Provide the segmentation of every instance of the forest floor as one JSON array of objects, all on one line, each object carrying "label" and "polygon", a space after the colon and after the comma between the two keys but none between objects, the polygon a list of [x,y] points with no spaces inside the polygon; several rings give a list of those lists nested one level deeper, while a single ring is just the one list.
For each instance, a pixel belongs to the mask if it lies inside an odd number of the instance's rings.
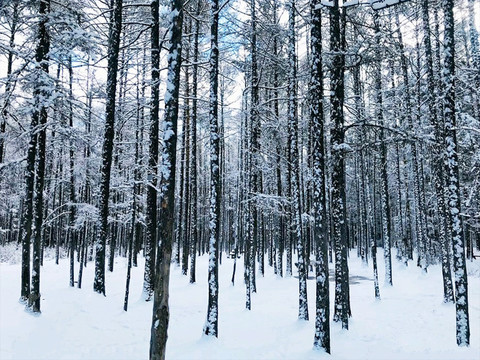
[{"label": "forest floor", "polygon": [[[471,347],[457,348],[455,338],[455,306],[442,304],[442,282],[440,265],[433,265],[426,275],[412,263],[407,267],[393,260],[393,287],[384,286],[383,252],[379,248],[379,267],[381,300],[375,301],[371,265],[365,266],[352,251],[349,261],[352,316],[348,331],[342,330],[339,324],[332,323],[331,336],[332,355],[312,351],[314,330],[315,304],[315,282],[311,273],[308,282],[308,294],[310,321],[298,321],[298,278],[279,278],[268,265],[264,277],[257,275],[257,293],[252,296],[252,311],[245,310],[245,287],[243,283],[243,259],[238,259],[235,286],[231,284],[233,260],[224,257],[219,273],[220,282],[219,315],[219,339],[213,339],[202,336],[207,306],[207,255],[197,259],[197,283],[192,285],[177,266],[172,265],[170,303],[170,319],[167,359],[428,359],[480,359],[480,259],[469,263],[469,302],[471,333]],[[152,305],[141,300],[143,276],[143,262],[133,269],[128,313],[123,311],[126,268],[126,259],[116,258],[114,272],[106,275],[106,297],[94,293],[92,289],[94,263],[89,263],[84,273],[83,289],[69,288],[68,259],[62,258],[58,267],[48,254],[41,275],[42,312],[41,316],[32,316],[18,300],[20,291],[20,267],[17,254],[2,248],[0,258],[0,359],[148,359]],[[332,315],[333,309],[334,282],[330,281]]]}]

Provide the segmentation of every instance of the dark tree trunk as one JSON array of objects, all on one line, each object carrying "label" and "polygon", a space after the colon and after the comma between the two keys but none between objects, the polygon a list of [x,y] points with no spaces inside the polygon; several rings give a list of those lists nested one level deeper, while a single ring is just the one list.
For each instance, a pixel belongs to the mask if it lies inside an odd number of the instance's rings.
[{"label": "dark tree trunk", "polygon": [[307,274],[305,260],[305,252],[303,240],[301,214],[302,210],[301,206],[300,187],[300,174],[298,148],[298,120],[297,97],[297,74],[296,51],[295,17],[296,9],[295,0],[292,0],[289,4],[288,56],[289,60],[288,97],[288,110],[289,150],[291,166],[291,186],[292,218],[292,232],[297,248],[297,264],[299,280],[299,309],[298,318],[302,320],[308,320],[307,282]]},{"label": "dark tree trunk", "polygon": [[168,302],[169,290],[170,267],[172,252],[172,242],[174,234],[174,195],[175,189],[177,128],[179,100],[179,95],[182,43],[183,4],[182,0],[171,0],[171,21],[168,35],[169,45],[167,87],[165,95],[165,114],[163,126],[162,175],[160,184],[162,189],[161,208],[159,215],[159,241],[160,247],[157,252],[154,299],[150,345],[150,360],[163,360],[165,355],[169,317],[169,307]]},{"label": "dark tree trunk", "polygon": [[[376,52],[378,57],[375,66],[375,96],[376,106],[375,110],[376,114],[376,118],[380,126],[380,144],[381,190],[381,217],[383,233],[383,240],[385,264],[385,283],[393,286],[392,277],[391,250],[391,235],[392,231],[389,195],[387,152],[387,146],[385,140],[384,127],[382,86],[381,79],[381,66],[382,60],[381,51],[380,49]],[[375,12],[374,16],[375,28],[375,36],[377,37],[377,41],[381,42],[380,37],[380,32],[378,15]]]},{"label": "dark tree trunk", "polygon": [[12,69],[14,57],[14,53],[13,49],[15,45],[15,36],[16,34],[19,16],[19,2],[15,1],[13,5],[12,19],[12,23],[10,31],[9,43],[10,49],[8,52],[6,81],[5,88],[5,94],[4,92],[5,100],[1,111],[0,134],[0,165],[4,160],[4,146],[5,141],[4,137],[6,133],[6,127],[8,112],[9,103],[10,103],[9,99],[11,95],[11,91],[12,85],[10,77],[12,73]]},{"label": "dark tree trunk", "polygon": [[[39,274],[35,274],[35,298],[31,297],[30,288],[30,248],[32,231],[34,187],[35,181],[35,164],[37,143],[41,140],[45,142],[45,129],[38,129],[39,121],[46,125],[47,110],[41,102],[40,98],[46,95],[45,90],[49,85],[45,83],[48,72],[48,55],[50,44],[49,35],[46,26],[47,20],[47,15],[50,10],[50,1],[41,1],[39,9],[40,21],[37,36],[38,42],[35,54],[35,60],[40,66],[36,71],[37,81],[35,85],[34,94],[35,109],[32,115],[30,140],[27,152],[27,162],[25,178],[26,186],[24,206],[24,211],[22,215],[22,264],[21,287],[21,301],[25,303],[28,299],[29,304],[34,304],[33,310],[40,311]],[[36,254],[38,263],[34,265],[34,269],[39,268],[40,245],[35,236],[34,245],[34,261]],[[34,224],[37,224],[37,220],[42,220],[37,217]],[[38,204],[38,199],[36,199],[36,211]],[[43,152],[45,148],[45,144],[43,144]],[[43,193],[43,183],[41,189]],[[43,163],[43,165],[45,160],[43,156]],[[40,135],[43,139],[39,139]],[[43,182],[43,176],[41,180]]]},{"label": "dark tree trunk", "polygon": [[154,292],[156,251],[157,245],[156,239],[157,223],[157,190],[158,162],[159,102],[159,69],[160,65],[159,20],[159,2],[155,0],[151,3],[152,26],[151,31],[151,57],[152,65],[151,76],[152,80],[151,85],[151,102],[149,144],[148,171],[148,180],[146,210],[146,228],[145,251],[145,268],[144,275],[143,296],[146,301],[152,300]]},{"label": "dark tree trunk", "polygon": [[74,256],[76,244],[76,235],[74,227],[76,206],[74,174],[74,156],[73,131],[73,76],[72,59],[70,55],[68,61],[69,83],[69,126],[72,133],[69,140],[69,165],[70,187],[69,191],[70,201],[69,229],[70,261],[70,286],[74,288]]},{"label": "dark tree trunk", "polygon": [[[190,198],[190,123],[190,76],[189,67],[185,67],[185,93],[184,110],[183,125],[184,129],[183,133],[182,150],[184,153],[184,158],[182,155],[182,166],[185,170],[182,173],[181,185],[184,193],[180,198],[181,206],[182,210],[180,228],[180,237],[178,242],[178,246],[182,245],[182,274],[187,276],[188,270],[189,242],[190,236],[190,230],[189,226],[190,216],[190,206],[189,202]],[[190,34],[192,30],[192,20],[190,18],[185,30],[189,37],[188,45],[185,50],[185,58],[190,62]]]},{"label": "dark tree trunk", "polygon": [[331,208],[333,227],[333,241],[335,248],[335,306],[334,321],[342,321],[342,328],[348,329],[348,286],[347,259],[346,255],[347,241],[345,227],[344,195],[345,193],[345,176],[344,178],[345,164],[344,137],[345,137],[343,108],[344,96],[344,64],[345,60],[343,52],[342,39],[341,12],[339,5],[338,0],[334,0],[334,5],[331,9],[330,16],[330,47],[333,54],[331,77],[331,120],[334,126],[331,132],[332,158],[333,156],[332,173],[332,195]]},{"label": "dark tree trunk", "polygon": [[444,67],[443,71],[445,92],[444,99],[445,137],[447,172],[448,176],[447,181],[449,191],[448,204],[450,216],[450,224],[453,243],[453,267],[455,276],[456,314],[456,338],[458,346],[468,346],[470,342],[470,333],[468,303],[468,288],[464,241],[462,230],[462,219],[460,215],[460,191],[458,157],[458,147],[456,130],[455,107],[455,63],[454,56],[455,52],[454,31],[454,19],[453,12],[454,0],[443,0],[444,20],[445,31],[444,40],[445,51],[444,56]]},{"label": "dark tree trunk", "polygon": [[258,190],[258,180],[259,166],[258,168],[260,124],[258,110],[259,101],[258,86],[257,53],[256,47],[257,45],[257,38],[256,27],[257,23],[256,14],[256,0],[250,1],[251,13],[251,95],[250,118],[250,132],[245,130],[246,139],[250,136],[247,158],[248,159],[249,179],[248,178],[249,199],[247,211],[247,237],[246,252],[245,256],[246,260],[246,290],[247,294],[246,307],[249,311],[251,308],[251,292],[256,292],[255,283],[255,247],[257,242],[258,228],[258,205],[256,197]]},{"label": "dark tree trunk", "polygon": [[321,349],[330,354],[330,329],[328,249],[327,238],[325,235],[326,223],[326,205],[324,181],[325,177],[325,157],[323,99],[322,41],[321,10],[318,6],[321,2],[316,0],[311,2],[311,57],[310,106],[310,116],[313,127],[312,142],[312,149],[313,165],[312,169],[313,181],[314,240],[316,259],[316,310],[314,344],[314,349]]},{"label": "dark tree trunk", "polygon": [[39,112],[39,127],[37,138],[37,167],[35,177],[35,235],[33,245],[32,285],[29,297],[28,305],[33,312],[40,312],[40,274],[42,230],[44,213],[43,208],[43,195],[45,171],[46,134],[47,114],[47,109],[46,105],[42,100],[48,99],[51,94],[49,89],[51,85],[48,78],[49,64],[50,37],[46,26],[50,9],[50,0],[40,2],[40,9],[39,13],[41,17],[39,25],[38,36],[38,44],[36,52],[36,60],[40,65],[41,69],[37,81],[35,92],[35,103],[36,107],[35,111]]},{"label": "dark tree trunk", "polygon": [[106,93],[107,94],[105,127],[103,148],[102,153],[102,165],[100,191],[100,221],[95,242],[95,268],[94,291],[105,295],[105,253],[106,241],[108,230],[108,216],[109,208],[108,203],[110,192],[110,180],[112,160],[114,133],[115,103],[117,82],[118,60],[122,22],[122,10],[123,0],[112,0],[113,9],[111,13],[108,52],[107,86]]},{"label": "dark tree trunk", "polygon": [[220,143],[218,117],[218,70],[219,64],[218,31],[219,9],[218,0],[211,0],[211,41],[210,64],[210,104],[209,108],[210,136],[210,197],[209,231],[209,256],[208,279],[209,288],[207,318],[204,328],[205,335],[218,337],[218,255],[220,236],[220,230],[219,225],[221,200],[220,159]]},{"label": "dark tree trunk", "polygon": [[190,176],[191,198],[190,202],[191,210],[191,220],[190,261],[190,283],[195,283],[196,279],[196,256],[198,237],[197,202],[197,100],[198,78],[198,60],[200,24],[198,17],[200,13],[200,1],[198,0],[197,1],[196,17],[194,22],[195,27],[193,55],[192,84],[192,113],[190,130],[191,128],[191,145],[190,168]]}]

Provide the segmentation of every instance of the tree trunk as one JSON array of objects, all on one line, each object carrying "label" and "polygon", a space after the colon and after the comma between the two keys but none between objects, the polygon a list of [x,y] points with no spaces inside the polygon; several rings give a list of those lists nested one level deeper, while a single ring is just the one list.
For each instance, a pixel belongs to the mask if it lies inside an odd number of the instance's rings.
[{"label": "tree trunk", "polygon": [[210,136],[210,187],[209,240],[209,256],[208,279],[209,289],[207,319],[204,328],[205,335],[218,337],[218,252],[220,237],[219,225],[220,215],[221,198],[220,159],[219,149],[220,145],[218,115],[218,70],[219,64],[218,31],[219,9],[218,0],[211,0],[211,41],[210,64],[210,104],[209,108]]},{"label": "tree trunk", "polygon": [[298,120],[297,97],[297,74],[296,51],[295,19],[296,7],[295,0],[291,0],[289,4],[289,15],[288,50],[289,67],[288,82],[288,111],[289,149],[291,168],[291,200],[292,204],[291,208],[292,212],[292,232],[297,248],[297,264],[299,280],[299,306],[298,319],[307,321],[309,317],[308,312],[307,287],[307,273],[305,265],[305,251],[303,243],[301,213],[300,183],[298,147]]},{"label": "tree trunk", "polygon": [[195,26],[193,57],[192,84],[192,109],[191,124],[190,128],[191,132],[191,145],[190,168],[190,176],[191,198],[190,202],[191,210],[191,222],[190,259],[190,283],[195,283],[196,279],[196,254],[198,238],[197,201],[197,100],[198,78],[198,55],[200,24],[198,17],[200,14],[200,1],[197,0],[196,17],[194,22]]},{"label": "tree trunk", "polygon": [[151,76],[152,80],[151,85],[151,102],[149,144],[148,171],[148,180],[146,210],[146,229],[145,252],[145,269],[144,273],[143,298],[147,301],[152,300],[154,294],[156,250],[157,244],[156,240],[157,222],[157,195],[158,157],[159,107],[159,74],[160,60],[159,27],[159,2],[155,0],[151,3],[152,26],[151,31],[151,57],[152,65]]},{"label": "tree trunk", "polygon": [[165,360],[165,355],[169,317],[169,304],[168,306],[170,269],[172,250],[172,242],[174,234],[174,194],[175,190],[177,129],[179,98],[182,41],[183,5],[182,0],[171,0],[171,21],[167,38],[169,43],[167,86],[165,96],[165,113],[163,125],[163,138],[161,186],[162,191],[161,198],[161,209],[159,215],[159,238],[157,244],[162,244],[157,252],[154,298],[150,345],[150,360]]},{"label": "tree trunk", "polygon": [[38,77],[34,96],[36,108],[34,111],[39,112],[39,127],[37,138],[37,167],[35,177],[35,235],[33,245],[32,286],[29,296],[28,305],[34,313],[40,313],[40,276],[41,248],[43,217],[44,213],[43,208],[43,195],[45,172],[46,133],[47,115],[47,108],[45,102],[51,95],[49,89],[51,86],[48,76],[49,68],[49,62],[50,39],[46,24],[48,20],[48,15],[50,11],[50,0],[40,2],[40,20],[38,32],[38,42],[36,53],[36,60],[40,65],[41,68]]},{"label": "tree trunk", "polygon": [[12,86],[10,76],[11,76],[14,57],[14,53],[13,49],[15,45],[15,34],[16,34],[19,16],[19,10],[18,8],[19,2],[15,1],[13,5],[12,19],[12,23],[10,31],[9,43],[10,49],[8,52],[7,69],[5,89],[4,98],[5,96],[5,101],[2,108],[0,116],[1,116],[0,129],[0,165],[4,160],[5,144],[4,146],[5,141],[6,125],[7,120],[10,94]]},{"label": "tree trunk", "polygon": [[102,156],[101,184],[100,185],[100,220],[99,227],[95,241],[95,268],[94,291],[105,295],[105,253],[106,241],[108,230],[108,218],[109,206],[108,202],[110,193],[110,180],[112,160],[114,133],[115,103],[117,82],[118,60],[122,22],[122,10],[123,0],[112,0],[112,9],[110,21],[110,27],[108,51],[107,90],[106,115]]},{"label": "tree trunk", "polygon": [[325,234],[326,222],[326,205],[324,180],[325,164],[324,122],[323,107],[323,82],[321,10],[318,6],[320,1],[316,0],[311,2],[311,68],[310,97],[311,101],[310,110],[310,115],[313,128],[312,141],[313,171],[313,199],[314,223],[314,242],[316,258],[316,310],[314,344],[314,349],[321,349],[330,354],[330,325],[329,290],[328,246]]},{"label": "tree trunk", "polygon": [[333,161],[332,168],[332,193],[331,208],[333,227],[333,241],[335,248],[335,306],[334,321],[342,321],[342,328],[348,329],[348,276],[344,269],[348,268],[346,255],[347,239],[345,236],[345,219],[344,204],[345,182],[344,173],[345,169],[344,148],[344,116],[343,112],[344,90],[344,57],[342,44],[341,15],[338,0],[334,0],[334,5],[331,9],[330,14],[330,50],[334,53],[333,57],[331,75],[331,120],[334,126],[331,132],[331,140]]},{"label": "tree trunk", "polygon": [[458,146],[456,132],[455,105],[455,62],[454,21],[453,10],[454,0],[443,0],[444,20],[445,31],[444,38],[444,44],[445,48],[444,57],[444,67],[443,71],[445,92],[444,99],[445,137],[447,172],[448,176],[447,181],[449,192],[448,203],[448,207],[450,215],[450,224],[453,242],[453,255],[454,259],[453,266],[455,276],[456,312],[456,338],[458,346],[468,346],[470,342],[470,333],[468,303],[468,288],[464,241],[462,230],[462,219],[460,215],[460,191],[458,157]]}]

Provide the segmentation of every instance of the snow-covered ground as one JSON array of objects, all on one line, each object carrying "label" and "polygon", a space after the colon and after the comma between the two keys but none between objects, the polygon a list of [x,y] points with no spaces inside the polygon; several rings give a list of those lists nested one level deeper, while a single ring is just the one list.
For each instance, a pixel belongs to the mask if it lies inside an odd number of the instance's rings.
[{"label": "snow-covered ground", "polygon": [[[169,335],[167,349],[167,359],[427,359],[480,359],[480,260],[469,264],[469,289],[471,336],[471,347],[457,348],[455,338],[455,307],[442,303],[442,289],[441,270],[439,266],[430,266],[428,274],[424,274],[413,264],[406,268],[394,260],[393,273],[394,287],[381,286],[381,300],[375,302],[371,267],[365,267],[352,251],[350,261],[352,318],[349,331],[342,330],[339,324],[332,323],[331,339],[332,355],[312,351],[315,305],[315,283],[313,277],[308,283],[310,321],[298,321],[298,278],[278,278],[268,266],[264,277],[257,276],[258,293],[253,295],[252,311],[245,310],[245,288],[243,284],[243,259],[237,261],[237,273],[235,287],[230,282],[234,260],[225,258],[220,269],[219,339],[210,339],[202,336],[207,306],[207,256],[198,258],[197,284],[191,285],[177,266],[172,266]],[[123,311],[126,264],[125,258],[116,258],[115,271],[106,275],[106,298],[92,291],[93,262],[85,269],[83,290],[68,287],[68,260],[63,258],[58,266],[50,259],[46,259],[41,275],[42,313],[39,317],[28,313],[18,301],[20,290],[20,264],[0,263],[0,359],[148,359],[152,304],[140,301],[143,276],[143,262],[137,269],[133,267],[129,309],[127,313]],[[383,285],[383,253],[379,250],[380,285]],[[333,282],[331,282],[331,307],[333,312]]]}]

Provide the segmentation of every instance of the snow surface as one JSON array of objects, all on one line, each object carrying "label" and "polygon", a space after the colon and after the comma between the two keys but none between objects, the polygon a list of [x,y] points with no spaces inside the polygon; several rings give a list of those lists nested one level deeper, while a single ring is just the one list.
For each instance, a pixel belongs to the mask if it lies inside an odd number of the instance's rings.
[{"label": "snow surface", "polygon": [[[365,267],[352,251],[350,258],[352,316],[349,331],[342,330],[340,324],[332,323],[331,338],[332,356],[313,350],[314,316],[308,321],[298,321],[298,278],[278,278],[267,265],[265,277],[257,276],[257,294],[252,294],[252,311],[245,310],[245,290],[243,282],[243,259],[237,261],[236,284],[233,288],[230,282],[234,260],[224,257],[219,270],[219,338],[203,337],[202,330],[206,317],[208,288],[207,281],[208,255],[197,259],[197,284],[189,284],[189,277],[181,275],[181,269],[172,265],[170,302],[171,306],[167,359],[413,359],[480,359],[480,261],[468,262],[471,335],[471,347],[457,348],[455,334],[455,306],[444,305],[440,265],[430,266],[427,275],[411,264],[408,268],[393,260],[394,287],[381,287],[381,301],[375,301],[371,266]],[[152,305],[141,300],[144,267],[141,261],[138,268],[133,268],[128,312],[122,311],[127,261],[123,258],[117,258],[114,273],[106,272],[106,297],[93,292],[92,287],[94,264],[90,262],[84,270],[83,289],[69,288],[68,259],[62,259],[59,266],[52,259],[46,259],[41,276],[42,314],[35,318],[18,301],[20,290],[20,264],[0,263],[0,359],[148,359]],[[315,282],[311,272],[308,282],[309,313],[315,314]],[[334,286],[330,283],[332,316]],[[383,274],[384,264],[379,260],[379,272]],[[380,275],[380,284],[385,279]],[[378,258],[383,255],[380,248]]]}]

